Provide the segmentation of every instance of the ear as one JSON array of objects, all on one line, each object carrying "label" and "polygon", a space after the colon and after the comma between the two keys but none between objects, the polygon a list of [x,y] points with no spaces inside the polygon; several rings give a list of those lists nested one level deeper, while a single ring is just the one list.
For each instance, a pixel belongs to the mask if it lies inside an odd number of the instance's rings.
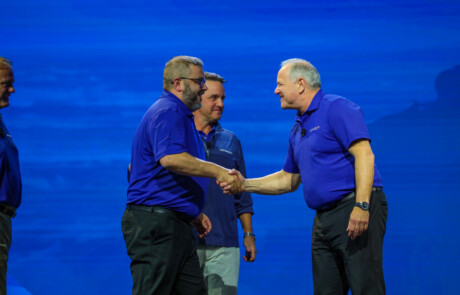
[{"label": "ear", "polygon": [[305,92],[307,87],[307,83],[306,82],[303,78],[299,78],[297,81],[297,83],[298,93],[301,94]]},{"label": "ear", "polygon": [[181,79],[179,78],[175,78],[172,83],[173,84],[173,88],[178,92],[182,92],[183,90],[183,88],[181,84]]}]

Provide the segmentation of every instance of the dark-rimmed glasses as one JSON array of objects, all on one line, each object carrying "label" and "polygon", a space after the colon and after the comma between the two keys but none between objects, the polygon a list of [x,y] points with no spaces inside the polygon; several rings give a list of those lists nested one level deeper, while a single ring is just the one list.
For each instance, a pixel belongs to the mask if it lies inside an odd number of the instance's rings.
[{"label": "dark-rimmed glasses", "polygon": [[206,79],[204,78],[198,78],[192,79],[194,78],[178,77],[181,79],[185,79],[190,80],[200,85],[201,88],[203,88],[206,83]]}]

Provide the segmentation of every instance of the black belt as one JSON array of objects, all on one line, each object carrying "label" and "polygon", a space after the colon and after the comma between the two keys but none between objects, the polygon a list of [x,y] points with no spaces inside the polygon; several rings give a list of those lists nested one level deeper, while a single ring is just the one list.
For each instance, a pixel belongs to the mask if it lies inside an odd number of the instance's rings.
[{"label": "black belt", "polygon": [[[317,211],[321,213],[325,211],[328,211],[334,208],[341,203],[351,199],[355,198],[355,191],[354,191],[350,193],[343,198],[337,201],[332,203],[333,204],[325,205],[328,207],[317,209]],[[372,190],[372,192],[379,192],[383,191],[382,187],[373,187]]]},{"label": "black belt", "polygon": [[6,204],[0,203],[0,212],[5,214],[9,216],[10,218],[14,218],[16,215],[16,208],[15,208],[11,206]]},{"label": "black belt", "polygon": [[[351,199],[355,197],[355,191],[352,192],[347,195],[342,199],[336,202],[338,203]],[[379,192],[383,190],[382,187],[372,187],[372,192]]]},{"label": "black belt", "polygon": [[[337,202],[338,203],[351,199],[355,197],[355,191],[352,192],[347,195],[342,199]],[[372,190],[372,192],[379,192],[383,190],[382,187],[373,187]]]},{"label": "black belt", "polygon": [[162,207],[160,206],[149,206],[145,205],[127,204],[126,209],[138,211],[151,212],[149,213],[165,214],[169,215],[174,216],[186,222],[191,222],[192,220],[184,215]]}]

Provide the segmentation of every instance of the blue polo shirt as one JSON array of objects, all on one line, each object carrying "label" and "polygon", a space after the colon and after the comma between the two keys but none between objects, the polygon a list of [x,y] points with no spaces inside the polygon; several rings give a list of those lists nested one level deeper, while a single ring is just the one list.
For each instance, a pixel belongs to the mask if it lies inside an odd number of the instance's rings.
[{"label": "blue polo shirt", "polygon": [[192,219],[196,218],[200,213],[203,206],[209,180],[208,178],[187,176],[174,173],[161,166],[159,160],[165,156],[185,152],[200,159],[205,159],[205,152],[203,144],[194,124],[193,114],[181,100],[168,91],[164,91],[162,95],[149,109],[145,114],[134,137],[132,148],[130,181],[127,196],[127,204],[136,204],[152,206],[157,205],[171,210]]},{"label": "blue polo shirt", "polygon": [[[199,240],[199,244],[204,245],[208,245],[230,247],[239,247],[238,236],[238,227],[237,220],[239,215],[245,213],[254,213],[253,206],[253,202],[250,193],[246,192],[230,195],[225,195],[219,185],[217,185],[215,179],[210,179],[205,205],[203,211],[210,219],[212,223],[212,229],[208,235],[204,238]],[[207,160],[215,163],[229,169],[233,168],[239,171],[246,177],[246,172],[244,159],[241,144],[237,136],[228,130],[222,128],[220,124],[216,124],[212,131],[206,136],[203,132],[199,131],[202,137],[207,142]]]},{"label": "blue polo shirt", "polygon": [[12,138],[2,120],[0,114],[0,203],[5,203],[16,208],[18,208],[21,203],[22,191],[22,185],[19,162],[18,151],[12,140]]},{"label": "blue polo shirt", "polygon": [[[304,198],[308,206],[313,209],[325,208],[332,203],[341,199],[355,189],[355,181],[354,158],[347,150],[353,142],[360,139],[370,139],[361,109],[357,105],[342,97],[336,95],[324,94],[320,89],[306,111],[296,117],[296,123],[290,133],[288,153],[283,169],[290,173],[300,173],[303,185]],[[374,180],[374,186],[382,187],[380,173],[375,165]]]}]

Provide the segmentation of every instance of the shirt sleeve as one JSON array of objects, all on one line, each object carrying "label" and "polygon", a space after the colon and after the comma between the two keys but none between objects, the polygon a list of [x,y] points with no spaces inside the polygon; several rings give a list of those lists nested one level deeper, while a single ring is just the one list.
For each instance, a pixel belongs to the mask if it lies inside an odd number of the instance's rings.
[{"label": "shirt sleeve", "polygon": [[186,138],[186,134],[187,128],[185,118],[184,116],[180,116],[179,113],[171,111],[166,111],[158,114],[153,118],[148,129],[154,153],[155,161],[159,161],[163,156],[182,153],[187,151]]},{"label": "shirt sleeve", "polygon": [[353,142],[359,139],[370,139],[367,127],[365,123],[362,111],[359,106],[345,99],[341,99],[333,102],[329,110],[328,118],[330,127],[331,127],[339,143],[347,150]]},{"label": "shirt sleeve", "polygon": [[296,162],[295,162],[293,146],[294,146],[293,142],[295,138],[294,138],[297,132],[298,127],[297,129],[298,124],[296,124],[291,131],[289,138],[289,142],[288,151],[285,162],[283,168],[283,170],[289,173],[297,174],[301,172],[300,171]]}]

